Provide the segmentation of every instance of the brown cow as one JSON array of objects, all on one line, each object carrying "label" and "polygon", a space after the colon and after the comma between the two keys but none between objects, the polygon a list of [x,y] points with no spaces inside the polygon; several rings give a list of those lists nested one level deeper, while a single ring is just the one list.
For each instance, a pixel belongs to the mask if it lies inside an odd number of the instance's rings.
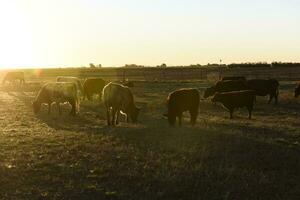
[{"label": "brown cow", "polygon": [[295,98],[297,98],[300,94],[300,81],[295,89]]},{"label": "brown cow", "polygon": [[279,89],[279,82],[275,79],[253,79],[247,81],[247,84],[250,90],[254,90],[255,91],[257,96],[264,96],[269,95],[269,99],[268,103],[270,103],[272,100],[274,96],[275,98],[275,106],[278,102]]},{"label": "brown cow", "polygon": [[249,90],[242,90],[244,91],[239,91],[220,93],[216,93],[212,100],[212,102],[221,102],[225,108],[229,110],[230,114],[230,119],[234,118],[233,117],[234,108],[247,107],[249,114],[249,119],[251,119],[252,111],[256,96],[255,95],[255,91]]},{"label": "brown cow", "polygon": [[24,73],[25,72],[8,72],[3,79],[2,83],[4,86],[5,82],[9,81],[7,82],[12,82],[18,80],[20,81],[20,84],[25,84]]},{"label": "brown cow", "polygon": [[169,95],[167,99],[167,105],[168,111],[167,115],[169,123],[171,126],[175,125],[176,121],[177,116],[178,117],[179,123],[180,127],[181,126],[182,120],[182,116],[183,112],[188,111],[189,111],[191,118],[191,123],[193,126],[196,122],[198,114],[200,97],[199,92],[197,89],[190,88],[188,89],[183,89],[177,90],[169,94]]},{"label": "brown cow", "polygon": [[105,85],[105,81],[103,79],[99,78],[88,78],[84,81],[83,86],[83,96],[84,100],[86,98],[91,101],[92,101],[92,97],[94,94],[98,94],[99,96],[99,100],[101,100],[102,92],[103,89]]},{"label": "brown cow", "polygon": [[229,80],[225,81],[218,81],[215,85],[211,87],[206,89],[204,93],[204,98],[208,98],[209,96],[213,96],[215,93],[220,92],[218,93],[225,92],[238,91],[243,90],[247,90],[248,88],[246,81],[238,80]]},{"label": "brown cow", "polygon": [[64,103],[67,102],[71,104],[72,108],[72,109],[70,113],[72,115],[76,115],[76,112],[80,111],[79,110],[79,103],[77,93],[77,87],[75,83],[67,82],[58,82],[54,83],[46,83],[40,90],[38,94],[32,104],[34,112],[34,113],[38,113],[40,111],[41,105],[42,103],[48,104],[48,114],[50,114],[51,110],[51,106],[54,101],[57,105],[59,112],[60,115],[61,113],[60,103]]},{"label": "brown cow", "polygon": [[[119,117],[120,113],[125,115],[126,116],[126,120],[128,123],[130,118],[133,123],[137,122],[138,115],[140,109],[136,107],[134,102],[134,98],[129,88],[120,84],[114,83],[110,82],[112,83],[107,84],[103,89],[102,95],[102,99],[106,107],[107,113],[107,124],[115,126],[114,125],[119,123]],[[111,116],[112,114],[112,118],[111,120]]]},{"label": "brown cow", "polygon": [[222,81],[231,80],[235,80],[246,81],[246,77],[242,76],[226,76],[228,77],[224,77],[223,76]]}]

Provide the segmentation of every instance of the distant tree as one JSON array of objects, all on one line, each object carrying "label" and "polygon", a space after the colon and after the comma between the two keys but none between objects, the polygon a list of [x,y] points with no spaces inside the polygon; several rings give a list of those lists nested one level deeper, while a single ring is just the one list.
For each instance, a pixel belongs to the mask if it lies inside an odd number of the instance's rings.
[{"label": "distant tree", "polygon": [[164,63],[162,63],[160,67],[164,68],[168,66]]},{"label": "distant tree", "polygon": [[100,68],[102,68],[102,65],[100,64],[97,66]]},{"label": "distant tree", "polygon": [[125,64],[125,66],[123,67],[130,68],[137,68],[144,67],[144,65],[130,64]]},{"label": "distant tree", "polygon": [[90,68],[96,68],[96,66],[92,63],[89,64]]}]

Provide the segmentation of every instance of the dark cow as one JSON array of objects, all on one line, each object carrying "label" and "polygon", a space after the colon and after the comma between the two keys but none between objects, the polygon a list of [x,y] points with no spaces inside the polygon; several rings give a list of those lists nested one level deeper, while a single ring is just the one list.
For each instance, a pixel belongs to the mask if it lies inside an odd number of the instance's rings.
[{"label": "dark cow", "polygon": [[252,79],[247,81],[247,84],[250,90],[254,90],[255,91],[257,96],[264,96],[269,95],[269,99],[268,103],[270,103],[272,100],[274,96],[275,98],[275,106],[278,102],[279,89],[279,82],[275,79]]},{"label": "dark cow", "polygon": [[178,118],[179,124],[181,127],[182,120],[182,116],[183,112],[188,111],[189,111],[191,119],[191,123],[193,126],[196,122],[198,114],[200,98],[199,91],[196,89],[188,88],[190,89],[183,89],[177,90],[169,94],[167,100],[167,105],[168,111],[167,115],[169,123],[172,127],[176,122],[176,118]]},{"label": "dark cow", "polygon": [[103,79],[99,78],[88,78],[84,81],[83,86],[83,93],[84,99],[86,98],[91,101],[94,94],[98,94],[99,96],[99,100],[101,100],[102,92],[103,89],[105,85],[105,81]]},{"label": "dark cow", "polygon": [[221,102],[225,108],[229,110],[230,114],[230,119],[234,118],[233,117],[234,108],[247,107],[249,114],[249,119],[251,119],[252,111],[256,96],[255,95],[255,91],[249,90],[242,90],[244,91],[239,91],[220,93],[216,93],[214,97],[212,98],[212,102]]},{"label": "dark cow", "polygon": [[52,103],[56,103],[59,111],[59,115],[61,112],[60,103],[64,103],[67,102],[71,104],[72,108],[71,112],[69,113],[72,115],[76,115],[76,114],[79,110],[79,103],[77,93],[77,87],[75,83],[67,82],[57,82],[55,83],[46,83],[40,90],[38,94],[32,104],[33,106],[34,113],[38,113],[40,111],[41,105],[42,103],[48,104],[48,113],[49,115],[51,111],[51,107]]},{"label": "dark cow", "polygon": [[[126,120],[128,123],[130,118],[133,123],[137,122],[138,115],[140,109],[136,107],[134,102],[134,98],[129,88],[120,84],[114,83],[112,83],[112,82],[108,84],[103,88],[102,99],[107,111],[107,124],[115,126],[114,125],[119,123],[119,115],[123,113],[126,117]],[[111,116],[112,114],[112,118],[111,120]]]},{"label": "dark cow", "polygon": [[25,84],[24,72],[8,72],[3,79],[2,83],[4,86],[5,82],[9,81],[7,82],[13,82],[17,80],[21,81],[20,82],[20,84]]},{"label": "dark cow", "polygon": [[246,77],[242,76],[226,76],[228,77],[224,77],[223,76],[222,81],[231,80],[235,80],[246,81]]},{"label": "dark cow", "polygon": [[297,87],[295,89],[295,98],[297,98],[300,94],[300,81],[297,85]]},{"label": "dark cow", "polygon": [[226,81],[218,81],[215,85],[211,87],[206,89],[204,93],[204,98],[207,98],[214,95],[215,93],[220,92],[218,93],[225,92],[238,91],[243,90],[247,90],[248,88],[246,81],[238,80],[228,80]]}]

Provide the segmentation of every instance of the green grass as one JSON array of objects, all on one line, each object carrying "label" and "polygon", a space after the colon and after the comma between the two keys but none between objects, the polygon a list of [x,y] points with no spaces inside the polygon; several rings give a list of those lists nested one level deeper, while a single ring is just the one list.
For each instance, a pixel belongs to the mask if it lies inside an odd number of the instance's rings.
[{"label": "green grass", "polygon": [[161,115],[166,111],[165,99],[169,91],[184,87],[197,87],[201,91],[210,84],[203,82],[136,82],[133,91],[137,103],[142,109],[138,125],[122,123],[116,127],[106,127],[104,107],[101,103],[82,101],[80,114],[76,117],[68,117],[69,105],[63,106],[64,112],[63,116],[59,116],[55,106],[52,114],[48,116],[45,108],[37,116],[32,113],[31,104],[40,84],[26,86],[17,89],[7,86],[0,88],[0,148],[0,199],[299,199],[300,192],[300,99],[293,99],[293,83],[283,81],[278,106],[267,105],[267,98],[259,97],[253,113],[253,119],[248,121],[246,109],[241,109],[234,113],[234,119],[230,121],[228,112],[219,105],[213,105],[209,100],[201,101],[199,116],[195,127],[190,127],[187,114],[182,127],[169,127],[167,121]]}]

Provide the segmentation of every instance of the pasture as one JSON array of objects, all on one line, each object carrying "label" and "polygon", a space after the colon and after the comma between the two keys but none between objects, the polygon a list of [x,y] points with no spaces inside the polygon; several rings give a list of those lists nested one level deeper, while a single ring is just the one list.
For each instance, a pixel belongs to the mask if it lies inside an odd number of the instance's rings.
[{"label": "pasture", "polygon": [[75,117],[67,115],[71,106],[63,105],[63,115],[60,117],[54,105],[52,114],[48,115],[45,107],[37,116],[33,113],[31,103],[45,79],[32,82],[28,81],[24,86],[19,87],[7,85],[0,88],[0,199],[298,199],[300,194],[300,99],[293,98],[294,82],[280,82],[279,105],[267,104],[267,97],[258,97],[253,112],[253,119],[247,120],[247,109],[240,109],[234,113],[234,119],[230,121],[228,112],[218,104],[212,104],[209,99],[201,101],[199,115],[195,127],[190,126],[188,115],[185,116],[182,127],[169,127],[167,120],[162,117],[166,110],[165,101],[168,93],[176,89],[190,87],[198,88],[203,96],[203,90],[213,83],[207,81],[165,82],[151,82],[143,81],[135,82],[132,90],[137,105],[141,110],[138,124],[122,123],[115,127],[107,127],[105,109],[101,102],[82,101],[79,115]]}]

